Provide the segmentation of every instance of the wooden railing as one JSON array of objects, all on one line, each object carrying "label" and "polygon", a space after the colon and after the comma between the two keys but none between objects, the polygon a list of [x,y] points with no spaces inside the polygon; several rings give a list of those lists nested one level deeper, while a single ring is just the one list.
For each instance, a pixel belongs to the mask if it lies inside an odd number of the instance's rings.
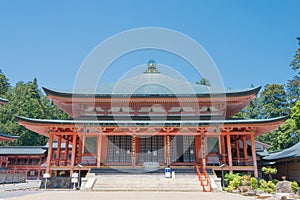
[{"label": "wooden railing", "polygon": [[212,190],[210,178],[206,171],[204,167],[197,165],[195,162],[195,169],[198,176],[200,182],[200,186],[202,186],[203,192],[211,192]]}]

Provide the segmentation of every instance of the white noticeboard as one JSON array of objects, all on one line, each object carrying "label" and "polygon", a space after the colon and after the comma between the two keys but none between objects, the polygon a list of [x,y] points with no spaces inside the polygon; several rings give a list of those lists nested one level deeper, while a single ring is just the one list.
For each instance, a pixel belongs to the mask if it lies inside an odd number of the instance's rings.
[{"label": "white noticeboard", "polygon": [[78,182],[78,178],[76,177],[74,178],[73,176],[71,179],[71,183],[77,183]]},{"label": "white noticeboard", "polygon": [[43,178],[50,178],[50,174],[49,173],[45,173],[44,175],[43,173]]}]

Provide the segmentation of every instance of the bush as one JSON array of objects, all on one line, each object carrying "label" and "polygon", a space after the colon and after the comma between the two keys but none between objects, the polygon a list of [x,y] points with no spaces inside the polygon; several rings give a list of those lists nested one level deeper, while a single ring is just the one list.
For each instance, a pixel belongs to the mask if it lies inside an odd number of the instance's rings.
[{"label": "bush", "polygon": [[251,177],[250,180],[250,186],[254,189],[256,190],[258,187],[258,182],[256,178],[255,177]]},{"label": "bush", "polygon": [[242,185],[245,186],[250,186],[251,175],[243,175],[242,178]]},{"label": "bush", "polygon": [[236,176],[230,183],[229,185],[234,187],[235,189],[239,188],[237,187],[240,186],[242,181],[242,177],[240,176]]},{"label": "bush", "polygon": [[272,180],[272,175],[277,174],[277,169],[276,168],[266,167],[262,167],[262,172],[269,177],[270,180]]},{"label": "bush", "polygon": [[279,181],[276,179],[273,179],[272,181],[276,186]]},{"label": "bush", "polygon": [[228,192],[231,192],[233,190],[239,189],[237,188],[241,185],[243,177],[239,176],[238,172],[237,174],[233,174],[229,173],[230,174],[225,174],[228,176],[225,176],[225,181],[227,178],[227,182],[229,182],[226,188],[224,189]]},{"label": "bush", "polygon": [[232,173],[227,173],[226,175],[225,173],[224,182],[225,180],[225,185],[228,186],[229,186],[229,183],[237,176],[239,176],[239,173],[234,174]]},{"label": "bush", "polygon": [[292,181],[294,182],[291,182],[291,187],[294,193],[297,193],[298,191],[298,183],[296,181]]},{"label": "bush", "polygon": [[272,181],[268,181],[268,182],[262,179],[261,181],[260,179],[260,189],[264,191],[265,192],[270,193],[275,192],[276,188],[276,186]]}]

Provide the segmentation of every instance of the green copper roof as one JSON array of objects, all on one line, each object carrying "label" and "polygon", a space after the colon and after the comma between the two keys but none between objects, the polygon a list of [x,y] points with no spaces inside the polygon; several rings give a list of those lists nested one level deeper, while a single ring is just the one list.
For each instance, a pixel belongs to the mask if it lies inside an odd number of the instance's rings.
[{"label": "green copper roof", "polygon": [[167,126],[169,125],[182,126],[186,125],[189,126],[193,125],[197,126],[206,125],[229,124],[261,124],[269,122],[273,122],[286,120],[289,116],[284,116],[280,117],[265,119],[247,119],[239,120],[235,119],[225,120],[184,120],[184,116],[182,120],[165,120],[167,121],[160,120],[121,120],[115,119],[118,121],[96,120],[59,120],[39,119],[35,119],[18,116],[17,115],[17,119],[20,120],[31,122],[41,123],[48,124],[82,124],[97,125],[110,125],[127,126],[131,126],[135,124],[140,125],[145,125],[152,126],[163,125]]},{"label": "green copper roof", "polygon": [[81,97],[100,96],[140,96],[177,96],[203,96],[208,97],[212,95],[233,96],[238,96],[248,94],[257,94],[260,89],[260,87],[253,88],[241,90],[224,89],[222,85],[216,87],[206,86],[194,83],[189,82],[183,79],[176,78],[162,74],[160,72],[156,67],[156,63],[153,59],[148,62],[148,67],[143,74],[138,75],[130,78],[120,80],[120,81],[108,84],[101,85],[96,88],[77,88],[73,91],[57,90],[52,90],[45,88],[42,89],[48,94],[53,94],[59,96],[69,96],[76,95]]},{"label": "green copper roof", "polygon": [[43,146],[0,146],[0,155],[40,155],[45,153],[47,151],[41,147]]},{"label": "green copper roof", "polygon": [[4,103],[8,102],[8,100],[0,97],[0,102],[6,102]]},{"label": "green copper roof", "polygon": [[0,136],[3,137],[11,139],[17,139],[20,137],[18,136],[12,135],[0,132]]},{"label": "green copper roof", "polygon": [[300,157],[300,142],[291,147],[283,150],[279,152],[271,153],[263,158],[265,160],[270,161],[284,159],[298,157]]},{"label": "green copper roof", "polygon": [[[186,96],[209,97],[215,97],[219,96],[224,97],[232,97],[249,95],[258,93],[261,87],[250,88],[246,89],[234,90],[225,90],[225,92],[220,89],[212,89],[203,85],[193,84],[188,85],[186,82],[182,82],[175,79],[169,82],[168,79],[164,79],[167,83],[163,85],[158,83],[154,81],[152,82],[150,81],[146,83],[138,85],[137,83],[143,80],[147,80],[148,76],[147,74],[140,75],[135,81],[129,81],[125,80],[118,83],[115,83],[98,87],[96,91],[92,91],[91,89],[82,89],[75,92],[68,90],[50,89],[43,87],[43,90],[48,94],[65,97],[103,97],[112,96],[119,97],[117,96],[125,97],[123,96],[136,97],[156,97],[160,96],[175,97]],[[164,76],[159,74],[154,76]],[[172,87],[168,87],[168,85],[172,85]]]}]

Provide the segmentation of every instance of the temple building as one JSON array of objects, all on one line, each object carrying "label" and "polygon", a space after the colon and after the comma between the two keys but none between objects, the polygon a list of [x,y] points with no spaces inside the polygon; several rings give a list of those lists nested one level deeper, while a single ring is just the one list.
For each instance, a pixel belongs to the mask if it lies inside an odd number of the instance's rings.
[{"label": "temple building", "polygon": [[[35,119],[18,116],[19,124],[34,132],[49,138],[49,146],[47,154],[46,171],[52,175],[61,172],[73,174],[74,170],[88,171],[94,168],[105,168],[112,167],[138,169],[154,166],[161,168],[168,166],[172,168],[200,166],[203,170],[210,169],[217,171],[225,170],[232,172],[252,172],[257,178],[258,172],[255,142],[254,138],[275,129],[283,123],[287,117],[282,117],[266,119],[246,119],[240,120],[230,118],[249,104],[251,100],[255,98],[261,87],[239,90],[214,90],[209,87],[180,80],[162,74],[156,67],[155,62],[148,62],[148,68],[143,74],[114,83],[100,86],[94,94],[88,91],[76,92],[68,92],[43,88],[50,100],[61,109],[73,118],[69,120],[57,120]],[[57,147],[54,151],[54,143]]]}]

